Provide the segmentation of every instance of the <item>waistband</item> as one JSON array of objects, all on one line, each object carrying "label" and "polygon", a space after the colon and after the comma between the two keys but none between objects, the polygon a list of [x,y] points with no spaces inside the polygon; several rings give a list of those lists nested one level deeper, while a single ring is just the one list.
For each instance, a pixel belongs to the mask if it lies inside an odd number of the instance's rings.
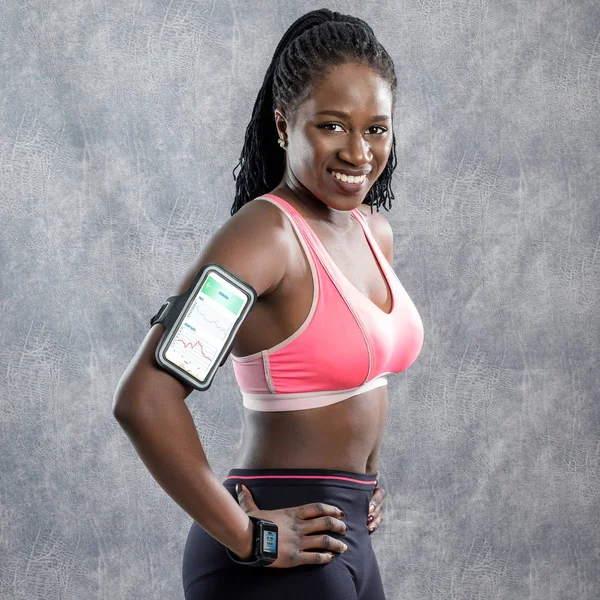
[{"label": "waistband", "polygon": [[363,473],[334,469],[308,468],[262,468],[254,469],[232,468],[229,472],[223,483],[232,483],[242,482],[248,485],[266,485],[270,486],[283,485],[297,485],[301,486],[312,485],[351,487],[355,489],[369,490],[375,486],[377,473]]}]

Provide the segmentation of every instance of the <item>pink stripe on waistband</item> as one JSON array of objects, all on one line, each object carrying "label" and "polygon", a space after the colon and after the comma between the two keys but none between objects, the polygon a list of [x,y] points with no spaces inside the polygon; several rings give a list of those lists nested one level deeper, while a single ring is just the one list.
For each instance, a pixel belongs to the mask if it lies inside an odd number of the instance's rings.
[{"label": "pink stripe on waistband", "polygon": [[369,481],[365,481],[353,478],[338,476],[322,476],[300,475],[274,475],[252,476],[239,476],[233,475],[228,477],[224,480],[235,479],[316,479],[339,480],[348,481],[368,485],[376,484],[376,480]]}]

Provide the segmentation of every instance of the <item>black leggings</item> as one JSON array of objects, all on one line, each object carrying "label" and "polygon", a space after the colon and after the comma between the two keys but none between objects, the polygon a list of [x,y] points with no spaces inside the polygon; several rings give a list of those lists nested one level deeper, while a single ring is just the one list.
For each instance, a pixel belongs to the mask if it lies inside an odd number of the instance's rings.
[{"label": "black leggings", "polygon": [[364,474],[350,471],[323,469],[278,468],[274,469],[231,469],[223,484],[237,502],[235,486],[240,481],[250,490],[258,508],[262,510],[273,510],[321,501],[339,508],[345,513],[344,521],[350,529],[345,536],[329,530],[327,534],[344,542],[349,548],[326,564],[311,564],[288,568],[248,567],[233,562],[228,556],[225,548],[194,521],[189,531],[183,557],[182,579],[186,600],[218,600],[226,599],[255,600],[276,599],[285,600],[386,600],[380,573],[366,522],[369,504],[375,485],[376,474]]}]

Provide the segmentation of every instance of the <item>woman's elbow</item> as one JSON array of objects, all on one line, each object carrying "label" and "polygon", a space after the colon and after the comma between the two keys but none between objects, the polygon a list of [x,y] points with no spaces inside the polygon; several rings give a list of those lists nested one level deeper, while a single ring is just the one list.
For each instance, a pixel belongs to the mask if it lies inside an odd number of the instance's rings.
[{"label": "woman's elbow", "polygon": [[133,391],[131,385],[127,385],[126,380],[122,379],[117,386],[113,397],[112,412],[113,417],[122,425],[131,422],[134,416],[139,410],[139,401],[136,399],[140,396]]}]

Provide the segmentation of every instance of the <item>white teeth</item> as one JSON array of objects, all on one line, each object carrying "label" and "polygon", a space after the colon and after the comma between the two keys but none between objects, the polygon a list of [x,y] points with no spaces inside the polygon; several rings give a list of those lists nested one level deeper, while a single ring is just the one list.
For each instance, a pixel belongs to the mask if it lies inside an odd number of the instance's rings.
[{"label": "white teeth", "polygon": [[348,175],[337,173],[339,172],[332,171],[333,174],[336,178],[345,182],[352,183],[357,183],[365,181],[366,175],[356,176],[346,176]]}]

